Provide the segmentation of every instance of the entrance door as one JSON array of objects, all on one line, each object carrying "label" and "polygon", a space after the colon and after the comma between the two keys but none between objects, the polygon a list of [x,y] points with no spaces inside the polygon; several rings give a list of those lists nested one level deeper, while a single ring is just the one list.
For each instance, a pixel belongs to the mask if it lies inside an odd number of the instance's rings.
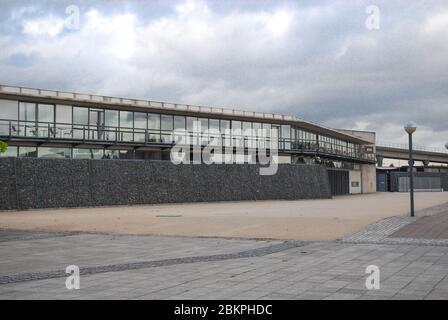
[{"label": "entrance door", "polygon": [[105,115],[105,114],[104,110],[100,109],[90,109],[89,112],[89,137],[90,139],[99,140],[104,140]]}]

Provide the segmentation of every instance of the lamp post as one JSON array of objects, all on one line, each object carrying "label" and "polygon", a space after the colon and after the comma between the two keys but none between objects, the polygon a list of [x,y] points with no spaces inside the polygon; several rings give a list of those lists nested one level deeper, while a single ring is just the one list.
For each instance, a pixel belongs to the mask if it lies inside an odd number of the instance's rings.
[{"label": "lamp post", "polygon": [[414,166],[413,156],[412,135],[416,130],[417,128],[415,123],[411,121],[407,123],[406,123],[404,127],[404,130],[408,133],[409,139],[409,158],[410,180],[410,199],[411,217],[414,217],[414,187],[413,178],[414,174],[413,170]]}]

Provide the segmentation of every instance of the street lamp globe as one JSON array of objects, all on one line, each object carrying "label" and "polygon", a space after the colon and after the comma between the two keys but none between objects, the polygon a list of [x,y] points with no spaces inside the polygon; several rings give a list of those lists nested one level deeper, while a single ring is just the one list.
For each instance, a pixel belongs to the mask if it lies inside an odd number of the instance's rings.
[{"label": "street lamp globe", "polygon": [[415,122],[411,121],[407,122],[404,126],[404,130],[409,134],[411,134],[415,132],[417,128],[417,126]]}]

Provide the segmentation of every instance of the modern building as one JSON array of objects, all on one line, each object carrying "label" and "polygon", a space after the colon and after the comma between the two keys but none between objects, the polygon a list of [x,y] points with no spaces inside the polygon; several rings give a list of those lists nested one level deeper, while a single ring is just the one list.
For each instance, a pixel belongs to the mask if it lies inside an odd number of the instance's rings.
[{"label": "modern building", "polygon": [[[0,138],[9,144],[8,152],[1,157],[15,157],[62,158],[83,159],[115,159],[170,160],[170,151],[173,145],[173,130],[184,129],[195,144],[202,146],[208,143],[211,137],[205,133],[205,128],[216,129],[228,134],[221,133],[218,138],[221,145],[231,149],[242,148],[247,152],[247,157],[258,157],[248,151],[251,145],[263,144],[267,149],[274,148],[278,149],[277,163],[306,164],[322,163],[328,167],[334,194],[365,193],[376,191],[375,150],[375,133],[334,129],[295,117],[267,113],[243,111],[230,109],[105,96],[0,85]],[[268,137],[243,135],[244,130],[249,129],[265,129],[271,133]],[[193,124],[196,120],[200,122],[202,130],[198,133]],[[215,154],[217,158],[223,155]]]}]

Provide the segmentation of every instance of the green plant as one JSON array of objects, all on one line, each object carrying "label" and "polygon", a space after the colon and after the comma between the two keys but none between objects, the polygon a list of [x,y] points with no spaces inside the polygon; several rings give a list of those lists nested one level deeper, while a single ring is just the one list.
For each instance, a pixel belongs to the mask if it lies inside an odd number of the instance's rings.
[{"label": "green plant", "polygon": [[7,150],[8,146],[5,142],[1,141],[0,142],[0,154],[5,153]]}]

